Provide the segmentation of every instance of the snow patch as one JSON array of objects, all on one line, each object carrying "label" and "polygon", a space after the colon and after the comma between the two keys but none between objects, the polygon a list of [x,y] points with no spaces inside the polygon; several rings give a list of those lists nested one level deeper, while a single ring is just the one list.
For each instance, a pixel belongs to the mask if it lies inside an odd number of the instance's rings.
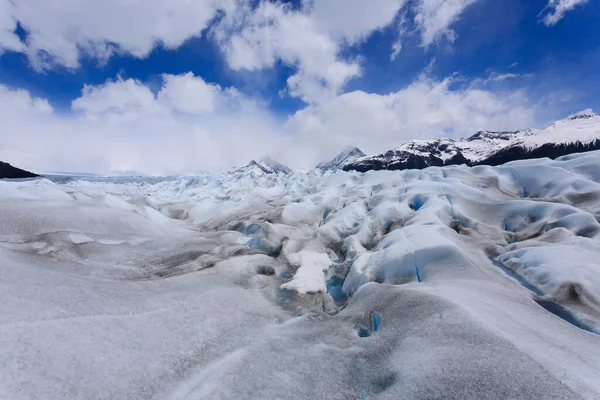
[{"label": "snow patch", "polygon": [[300,265],[291,281],[281,285],[282,289],[294,290],[301,294],[323,292],[327,291],[326,284],[325,273],[331,265],[331,261],[327,254],[304,250],[298,253],[291,254],[289,257],[292,265]]}]

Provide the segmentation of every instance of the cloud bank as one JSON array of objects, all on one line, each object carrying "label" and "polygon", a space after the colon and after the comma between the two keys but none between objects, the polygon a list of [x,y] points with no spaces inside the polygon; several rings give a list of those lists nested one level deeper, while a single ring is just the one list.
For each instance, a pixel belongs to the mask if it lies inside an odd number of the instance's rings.
[{"label": "cloud bank", "polygon": [[205,170],[222,170],[267,154],[289,163],[296,168],[309,168],[349,145],[357,145],[368,152],[384,151],[412,138],[431,138],[443,134],[453,137],[465,136],[483,128],[509,129],[531,126],[534,122],[535,111],[522,92],[494,93],[473,86],[451,91],[452,79],[438,81],[423,77],[406,88],[386,96],[358,91],[341,94],[323,102],[312,104],[283,120],[277,118],[260,102],[248,98],[233,88],[224,88],[207,83],[200,77],[189,73],[181,75],[164,75],[161,89],[155,95],[145,83],[130,79],[118,79],[96,86],[84,86],[80,97],[72,102],[72,114],[55,112],[46,100],[34,97],[24,90],[14,90],[0,85],[0,116],[3,127],[0,141],[8,149],[27,149],[28,153],[10,152],[8,162],[38,171],[81,171],[101,173],[127,171],[141,171],[151,174],[170,174]]},{"label": "cloud bank", "polygon": [[[441,42],[451,44],[456,37],[452,27],[477,0],[359,0],[303,1],[296,7],[277,2],[262,2],[256,5],[240,0],[176,0],[170,1],[66,0],[59,3],[42,0],[0,0],[0,50],[25,53],[32,67],[40,71],[58,66],[77,69],[83,56],[105,62],[117,53],[144,58],[157,46],[176,48],[190,38],[204,35],[218,45],[229,68],[234,72],[266,70],[281,62],[293,71],[285,83],[285,94],[304,100],[305,107],[285,118],[274,113],[261,99],[249,97],[234,87],[220,87],[190,73],[178,75],[163,74],[159,90],[140,80],[117,77],[100,85],[85,85],[67,113],[55,111],[46,99],[35,97],[25,90],[0,85],[1,146],[0,159],[37,171],[57,170],[98,172],[141,171],[154,175],[228,168],[267,154],[298,168],[309,168],[347,146],[356,145],[369,153],[384,151],[410,139],[467,136],[480,129],[516,129],[536,125],[536,107],[521,90],[504,91],[482,84],[467,84],[456,77],[436,80],[425,73],[404,88],[381,94],[347,90],[347,83],[363,74],[362,58],[344,56],[344,49],[366,41],[374,32],[388,28],[397,29],[397,40],[389,50],[390,58],[402,57],[402,40],[416,36],[425,51]],[[561,16],[584,0],[550,0],[551,15]],[[23,41],[16,33],[17,22],[28,32]]]}]

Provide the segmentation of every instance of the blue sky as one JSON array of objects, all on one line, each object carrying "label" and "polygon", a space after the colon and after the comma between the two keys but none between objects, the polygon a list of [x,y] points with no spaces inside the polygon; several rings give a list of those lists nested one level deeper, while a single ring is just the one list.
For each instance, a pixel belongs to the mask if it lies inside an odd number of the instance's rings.
[{"label": "blue sky", "polygon": [[141,1],[125,8],[120,1],[74,0],[55,5],[40,0],[0,1],[0,104],[5,104],[0,157],[40,170],[73,169],[95,172],[141,171],[162,174],[226,168],[266,154],[303,169],[353,144],[370,153],[397,147],[405,140],[467,135],[479,129],[513,129],[542,126],[584,108],[600,109],[600,97],[595,89],[600,83],[600,2],[595,0],[376,0],[319,0],[287,3],[225,0],[220,3],[199,0],[192,6],[182,0],[160,4]]}]

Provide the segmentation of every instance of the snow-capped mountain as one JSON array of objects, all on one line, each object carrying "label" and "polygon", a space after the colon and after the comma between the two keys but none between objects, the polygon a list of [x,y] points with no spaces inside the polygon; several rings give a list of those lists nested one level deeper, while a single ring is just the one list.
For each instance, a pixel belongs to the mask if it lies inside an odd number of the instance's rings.
[{"label": "snow-capped mountain", "polygon": [[286,175],[294,172],[288,167],[274,160],[269,157],[263,157],[258,161],[252,160],[247,164],[230,172],[230,174],[250,174],[256,176],[274,174],[282,174]]},{"label": "snow-capped mountain", "polygon": [[344,163],[341,168],[347,171],[351,170],[364,171],[385,169],[389,170],[420,169],[430,166],[439,166],[463,164],[470,165],[498,165],[515,160],[547,157],[553,159],[563,155],[600,149],[600,115],[587,110],[559,121],[542,130],[531,129],[503,132],[480,131],[465,139],[412,140],[395,149],[377,155],[362,157],[351,162]]},{"label": "snow-capped mountain", "polygon": [[316,169],[327,170],[336,170],[341,169],[345,165],[351,163],[355,161],[359,158],[367,156],[359,148],[355,147],[349,147],[337,155],[335,158],[328,162],[324,162],[320,163],[316,166]]},{"label": "snow-capped mountain", "polygon": [[272,173],[290,174],[293,173],[292,169],[276,161],[267,156],[260,159],[259,162],[264,168]]},{"label": "snow-capped mountain", "polygon": [[342,166],[342,170],[355,170],[363,172],[370,170],[380,170],[385,169],[390,170],[421,169],[430,166],[441,166],[446,165],[459,164],[469,162],[464,157],[461,150],[452,139],[439,139],[437,140],[412,140],[405,143],[396,149],[377,155],[362,157]]},{"label": "snow-capped mountain", "polygon": [[524,129],[526,130],[497,132],[487,131],[480,131],[466,139],[461,139],[458,144],[465,157],[472,162],[476,162],[484,160],[502,149],[516,145],[526,138],[534,135],[540,130],[530,129]]}]

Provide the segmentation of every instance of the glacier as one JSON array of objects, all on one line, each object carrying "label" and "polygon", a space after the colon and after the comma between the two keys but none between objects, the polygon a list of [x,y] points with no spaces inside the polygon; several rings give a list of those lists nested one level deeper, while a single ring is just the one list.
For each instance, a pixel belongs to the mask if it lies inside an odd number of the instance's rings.
[{"label": "glacier", "polygon": [[421,170],[350,172],[317,169],[308,173],[263,173],[238,170],[223,174],[173,177],[59,178],[0,182],[0,360],[0,399],[92,398],[97,399],[307,399],[472,399],[491,398],[600,399],[600,150],[556,158],[518,161],[499,166],[461,166],[432,167]]}]

